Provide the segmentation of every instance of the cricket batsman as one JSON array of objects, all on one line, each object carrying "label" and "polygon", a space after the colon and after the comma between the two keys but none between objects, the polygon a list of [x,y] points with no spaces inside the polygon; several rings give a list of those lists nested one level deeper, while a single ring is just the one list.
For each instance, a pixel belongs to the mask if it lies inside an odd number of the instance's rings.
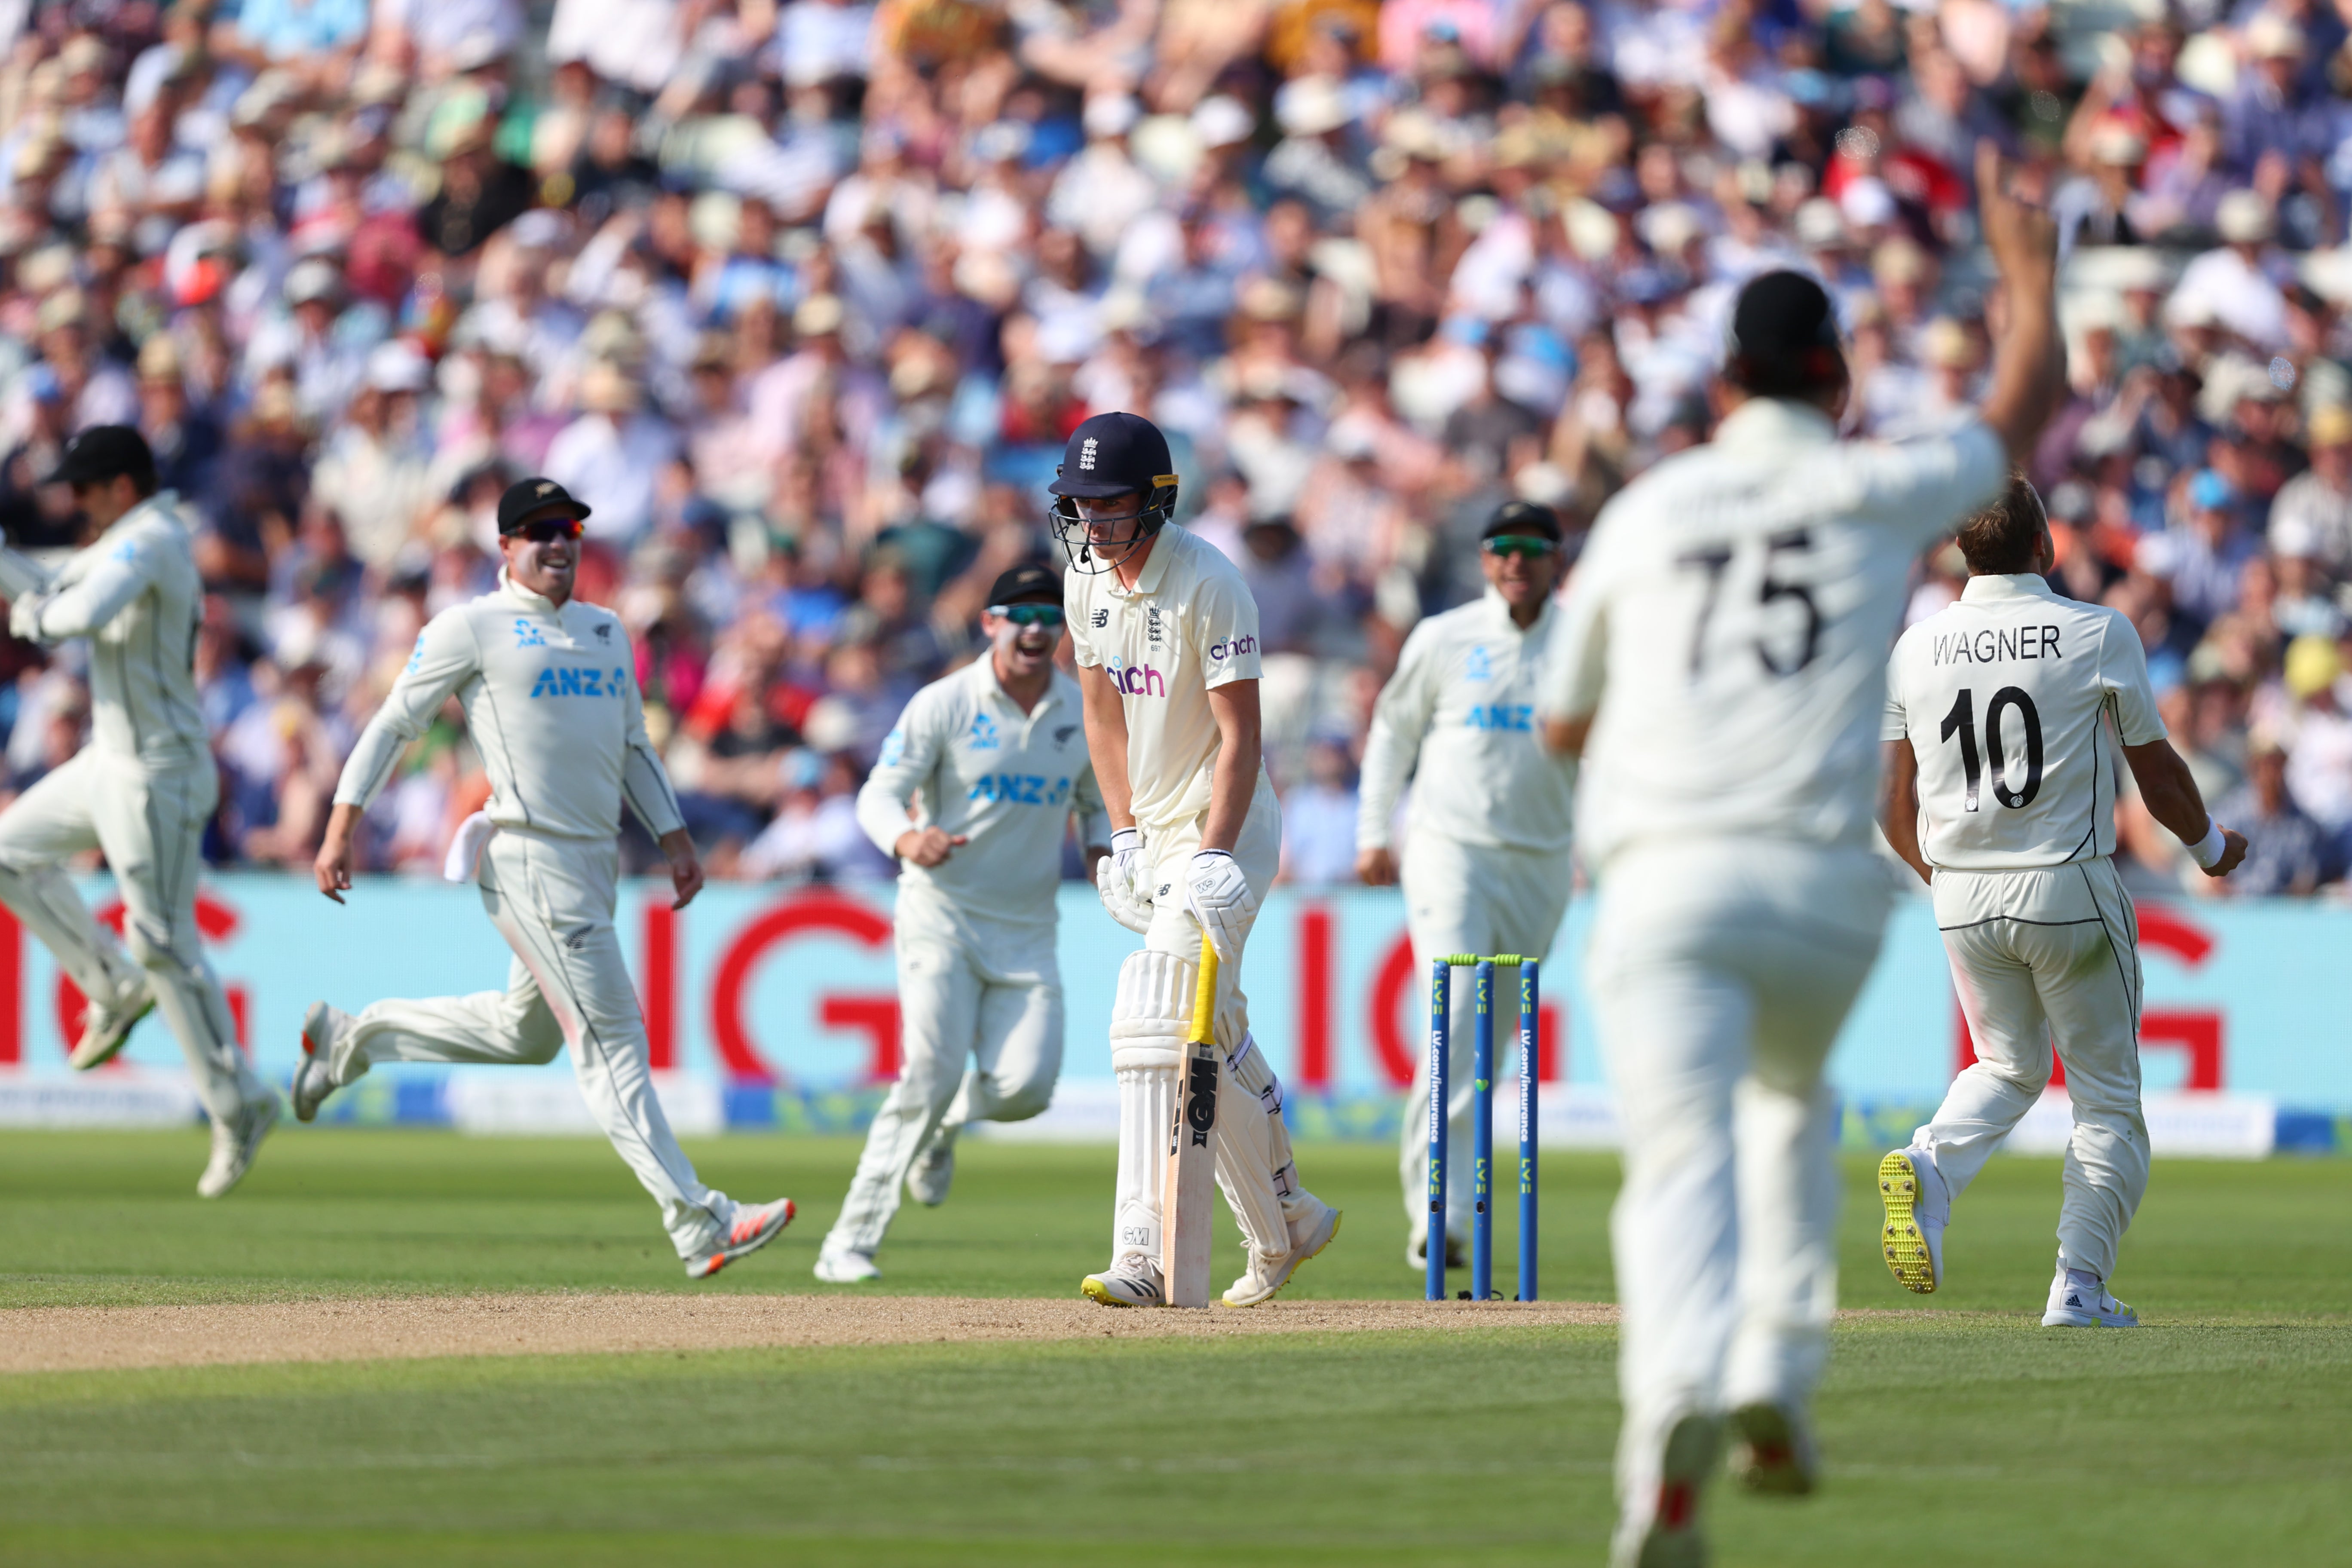
[{"label": "cricket batsman", "polygon": [[1052,525],[1071,563],[1063,585],[1077,662],[1089,753],[1112,828],[1112,855],[1097,868],[1097,889],[1108,911],[1146,942],[1120,969],[1110,1033],[1119,1095],[1119,1144],[1112,1262],[1082,1282],[1083,1294],[1107,1306],[1158,1305],[1167,1298],[1160,1265],[1163,1169],[1204,930],[1218,959],[1213,1042],[1226,1058],[1229,1088],[1216,1138],[1216,1177],[1246,1241],[1249,1267],[1221,1297],[1225,1306],[1249,1307],[1270,1299],[1337,1234],[1341,1216],[1300,1184],[1284,1121],[1279,1081],[1252,1036],[1238,979],[1248,933],[1279,860],[1279,807],[1261,760],[1256,605],[1235,568],[1215,548],[1169,524],[1179,484],[1163,434],[1146,418],[1117,411],[1090,416],[1071,434],[1055,481]]},{"label": "cricket batsman", "polygon": [[1733,1473],[1752,1491],[1799,1496],[1818,1484],[1809,1412],[1835,1299],[1836,1174],[1824,1058],[1876,953],[1892,886],[1873,846],[1886,660],[1916,552],[2000,491],[2011,466],[2030,452],[2063,388],[2063,350],[2054,320],[2054,226],[2003,192],[1999,158],[1984,145],[1977,171],[1984,235],[2006,293],[2006,322],[1982,415],[1937,437],[1895,445],[1837,439],[1851,384],[1830,300],[1813,278],[1780,270],[1749,280],[1734,304],[1713,440],[1653,467],[1605,507],[1571,585],[1540,703],[1552,743],[1585,754],[1578,828],[1600,898],[1587,971],[1618,1094],[1626,1150],[1612,1239],[1622,1308],[1616,1563],[1650,1568],[1703,1561],[1699,1502],[1730,1427]]},{"label": "cricket batsman", "polygon": [[486,913],[514,954],[507,989],[457,997],[377,1001],[354,1016],[318,1001],[307,1012],[292,1100],[298,1118],[310,1121],[326,1099],[383,1060],[543,1065],[568,1045],[583,1098],[654,1200],[689,1278],[704,1279],[772,1241],[794,1215],[791,1200],[744,1205],[701,1184],[675,1140],[652,1085],[646,1030],[614,929],[619,816],[625,799],[665,852],[679,909],[700,890],[704,877],[664,769],[646,735],[629,639],[617,616],[572,598],[586,507],[551,480],[530,478],[505,491],[497,514],[502,565],[498,590],[436,616],[345,764],[314,870],[319,890],[340,905],[351,886],[352,829],[403,754],[454,692],[462,705],[493,785],[488,808],[463,827],[449,858],[453,879],[477,879]]},{"label": "cricket batsman", "polygon": [[[1498,509],[1481,537],[1481,564],[1488,587],[1480,600],[1422,621],[1410,635],[1375,710],[1365,751],[1358,831],[1360,879],[1373,886],[1396,882],[1401,869],[1391,841],[1397,798],[1418,764],[1401,867],[1409,930],[1421,973],[1429,974],[1433,958],[1457,953],[1546,955],[1564,915],[1572,880],[1570,852],[1575,763],[1545,749],[1533,719],[1537,683],[1558,618],[1551,598],[1561,572],[1561,528],[1551,509],[1515,500]],[[1409,1222],[1408,1263],[1424,1268],[1428,1220],[1426,1061],[1404,1111],[1401,1174]],[[1449,1151],[1472,1148],[1475,988],[1454,987]],[[1471,1184],[1448,1172],[1444,1242],[1450,1266],[1458,1263],[1475,1195]]]},{"label": "cricket batsman", "polygon": [[903,1056],[899,1077],[874,1121],[848,1195],[814,1267],[818,1279],[845,1284],[880,1277],[874,1258],[905,1189],[930,1207],[947,1198],[959,1129],[973,1121],[1024,1121],[1048,1107],[1062,1063],[1065,1013],[1055,953],[1056,904],[1064,837],[1075,818],[1092,863],[1108,854],[1111,830],[1088,763],[1080,689],[1053,664],[1066,619],[1059,577],[1033,563],[1008,570],[993,584],[982,621],[988,654],[916,693],[899,718],[857,798],[858,819],[877,844],[901,861],[895,920]]},{"label": "cricket batsman", "polygon": [[2137,1326],[2137,1314],[2107,1290],[2120,1240],[2146,1191],[2150,1165],[2137,1049],[2142,981],[2134,905],[2113,865],[2117,749],[2155,818],[2180,838],[2208,877],[2224,877],[2245,858],[2246,839],[2210,818],[2189,769],[2167,740],[2137,630],[2118,611],[2057,596],[2045,583],[2055,552],[2042,500],[2021,473],[1958,534],[1970,576],[1958,601],[1908,629],[1887,667],[1885,833],[1897,852],[1927,883],[1976,1054],[1930,1121],[1880,1164],[1884,1255],[1898,1283],[1919,1294],[1938,1289],[1951,1205],[2047,1086],[2054,1053],[2065,1065],[2074,1126],[2063,1170],[2058,1257],[2042,1322],[2049,1327]]},{"label": "cricket batsman", "polygon": [[[159,491],[154,458],[145,439],[130,426],[89,427],[68,441],[48,482],[68,485],[96,536],[40,589],[16,594],[9,610],[12,634],[43,645],[89,638],[92,741],[0,813],[0,900],[50,951],[87,999],[82,1033],[69,1058],[74,1068],[91,1069],[116,1056],[139,1017],[159,1006],[184,1052],[212,1128],[212,1152],[196,1190],[217,1198],[238,1184],[278,1116],[278,1096],[259,1082],[238,1047],[226,998],[200,947],[194,911],[203,830],[217,804],[218,780],[192,668],[204,595],[187,525],[172,493]],[[95,847],[104,854],[125,908],[122,944],[98,924],[60,867],[70,856]]]}]

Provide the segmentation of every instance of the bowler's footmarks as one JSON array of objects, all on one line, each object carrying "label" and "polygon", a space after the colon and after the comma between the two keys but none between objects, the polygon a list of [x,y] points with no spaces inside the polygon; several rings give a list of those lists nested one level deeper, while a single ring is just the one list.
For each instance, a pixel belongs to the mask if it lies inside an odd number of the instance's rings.
[{"label": "bowler's footmarks", "polygon": [[763,1205],[738,1205],[731,1223],[713,1248],[686,1260],[685,1267],[688,1279],[704,1279],[719,1272],[726,1264],[760,1249],[782,1232],[797,1213],[792,1199],[783,1198]]},{"label": "bowler's footmarks", "polygon": [[1933,1293],[1938,1286],[1938,1268],[1919,1215],[1920,1177],[1910,1155],[1903,1150],[1885,1154],[1877,1172],[1885,1215],[1882,1229],[1883,1252],[1889,1269],[1898,1283],[1917,1294]]}]

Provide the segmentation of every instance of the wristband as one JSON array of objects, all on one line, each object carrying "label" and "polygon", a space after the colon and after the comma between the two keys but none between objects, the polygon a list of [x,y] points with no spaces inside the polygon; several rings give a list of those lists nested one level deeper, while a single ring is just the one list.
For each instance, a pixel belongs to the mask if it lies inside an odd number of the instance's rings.
[{"label": "wristband", "polygon": [[2224,853],[2225,844],[2222,828],[2219,823],[2209,817],[2209,833],[2196,844],[2188,846],[2189,852],[2200,868],[2210,868],[2219,861]]}]

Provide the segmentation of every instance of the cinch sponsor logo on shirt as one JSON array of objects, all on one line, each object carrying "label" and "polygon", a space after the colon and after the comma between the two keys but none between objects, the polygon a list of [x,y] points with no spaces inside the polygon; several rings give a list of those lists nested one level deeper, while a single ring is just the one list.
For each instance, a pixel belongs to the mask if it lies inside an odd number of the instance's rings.
[{"label": "cinch sponsor logo on shirt", "polygon": [[626,670],[617,667],[608,671],[596,667],[545,667],[540,673],[530,694],[530,699],[576,696],[599,698],[622,696],[625,690]]},{"label": "cinch sponsor logo on shirt", "polygon": [[1473,706],[1467,712],[1466,727],[1492,731],[1531,731],[1534,728],[1531,704],[1484,704]]},{"label": "cinch sponsor logo on shirt", "polygon": [[1255,651],[1257,647],[1257,638],[1254,634],[1218,641],[1211,645],[1208,650],[1208,658],[1213,661],[1222,660],[1229,657],[1236,658]]},{"label": "cinch sponsor logo on shirt", "polygon": [[1155,667],[1132,665],[1121,666],[1114,664],[1107,668],[1115,686],[1126,695],[1166,698],[1165,677]]},{"label": "cinch sponsor logo on shirt", "polygon": [[1008,804],[1057,806],[1066,803],[1072,782],[1067,776],[1049,781],[1041,775],[994,773],[981,776],[971,786],[967,796],[967,801],[995,801]]},{"label": "cinch sponsor logo on shirt", "polygon": [[2059,645],[2060,628],[2053,623],[2000,630],[1990,629],[1937,637],[1932,639],[1933,666],[1961,663],[1982,664],[2003,660],[2063,658]]}]

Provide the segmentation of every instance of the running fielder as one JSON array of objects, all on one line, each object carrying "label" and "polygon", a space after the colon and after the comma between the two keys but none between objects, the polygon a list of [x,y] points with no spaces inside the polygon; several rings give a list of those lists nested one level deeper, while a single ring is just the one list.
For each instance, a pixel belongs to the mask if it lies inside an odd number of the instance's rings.
[{"label": "running fielder", "polygon": [[1204,927],[1218,958],[1213,1035],[1230,1075],[1216,1133],[1216,1176],[1247,1243],[1248,1268],[1222,1296],[1226,1306],[1249,1307],[1270,1299],[1337,1234],[1341,1215],[1299,1184],[1282,1114],[1281,1086],[1251,1034],[1238,979],[1245,940],[1279,860],[1279,807],[1261,762],[1256,607],[1236,569],[1214,548],[1168,523],[1178,485],[1164,437],[1149,420],[1127,412],[1092,416],[1072,434],[1055,482],[1053,528],[1072,563],[1065,583],[1091,760],[1113,829],[1111,856],[1097,867],[1097,888],[1111,915],[1146,941],[1121,968],[1109,1035],[1119,1094],[1119,1146],[1112,1263],[1082,1281],[1082,1293],[1107,1306],[1158,1305],[1167,1298],[1161,1272],[1161,1182]]},{"label": "running fielder", "polygon": [[2137,1326],[2136,1313],[2107,1291],[2118,1245],[2147,1188],[2150,1147],[2141,1110],[2137,1034],[2142,986],[2134,906],[2113,866],[2117,745],[2153,815],[2182,840],[2209,877],[2225,876],[2244,858],[2246,840],[2210,819],[2189,771],[2167,740],[2137,632],[2119,612],[2056,596],[2045,584],[2055,552],[2040,498],[2019,474],[1998,500],[1962,527],[1958,540],[1971,574],[1960,600],[1905,633],[1887,668],[1885,832],[1897,851],[1928,884],[1978,1060],[1958,1077],[1932,1121],[1881,1163],[1885,1255],[1898,1283],[1923,1295],[1939,1287],[1950,1206],[2037,1099],[2052,1074],[2053,1047],[2065,1065],[2074,1126],[2063,1170],[2057,1264],[2042,1321],[2045,1326]]},{"label": "running fielder", "polygon": [[292,1099],[298,1118],[308,1122],[328,1097],[382,1060],[543,1065],[568,1045],[583,1100],[653,1198],[690,1278],[701,1279],[772,1241],[794,1215],[791,1200],[743,1205],[702,1184],[674,1138],[651,1082],[646,1031],[614,927],[619,818],[624,799],[662,845],[680,909],[702,888],[703,875],[660,761],[646,737],[628,637],[615,615],[572,598],[585,507],[551,480],[533,478],[509,487],[499,501],[499,588],[435,616],[343,770],[315,871],[319,890],[339,904],[351,886],[352,831],[401,756],[454,692],[461,703],[493,786],[488,806],[462,828],[450,859],[456,879],[478,879],[485,911],[514,953],[507,989],[450,998],[377,1001],[355,1016],[317,1002],[307,1013]]},{"label": "running fielder", "polygon": [[2053,310],[2054,236],[2049,218],[2002,195],[1999,162],[1987,146],[1978,170],[1985,236],[2007,292],[2008,321],[1981,419],[1906,445],[1838,442],[1835,425],[1851,386],[1830,300],[1813,279],[1780,271],[1749,281],[1735,303],[1714,440],[1652,468],[1603,510],[1570,590],[1541,702],[1554,744],[1586,753],[1578,827],[1601,899],[1587,966],[1624,1122],[1625,1175],[1612,1226],[1622,1317],[1618,1564],[1656,1568],[1704,1559],[1697,1505],[1730,1425],[1735,1474],[1752,1490],[1787,1495],[1812,1490],[1818,1470],[1808,1415],[1834,1301],[1836,1176],[1823,1059],[1875,955],[1892,886],[1872,846],[1886,660],[1916,553],[2000,490],[2011,463],[2030,451],[2064,384]]},{"label": "running fielder", "polygon": [[[187,526],[171,492],[159,492],[153,454],[133,427],[93,426],[72,438],[48,482],[68,483],[98,537],[64,563],[44,591],[17,594],[10,606],[13,635],[44,644],[89,638],[92,742],[0,813],[0,900],[47,945],[89,1001],[71,1066],[87,1070],[113,1058],[140,1016],[159,1006],[183,1049],[212,1126],[212,1153],[196,1188],[203,1197],[220,1197],[240,1181],[278,1115],[278,1096],[259,1082],[238,1047],[226,1002],[201,949],[194,913],[204,826],[217,805],[217,775],[192,671],[203,594]],[[69,856],[95,847],[103,851],[125,907],[124,948],[97,923],[60,868]]]},{"label": "running fielder", "polygon": [[[819,1279],[844,1284],[879,1277],[874,1257],[898,1206],[901,1184],[929,1207],[946,1200],[959,1129],[973,1121],[1021,1121],[1045,1110],[1055,1089],[1063,1053],[1064,1007],[1055,947],[1062,842],[1075,817],[1092,862],[1108,854],[1110,831],[1087,760],[1079,687],[1053,666],[1066,618],[1059,578],[1041,564],[1008,570],[994,583],[983,621],[989,654],[918,692],[900,717],[856,801],[860,821],[875,842],[901,861],[895,921],[904,1054],[899,1077],[876,1118],[842,1212],[821,1248],[814,1271]],[[920,804],[920,820],[909,823],[909,801]]]},{"label": "running fielder", "polygon": [[[1480,600],[1424,620],[1412,631],[1376,707],[1365,752],[1358,831],[1360,879],[1381,886],[1400,879],[1390,832],[1398,795],[1418,764],[1401,867],[1409,931],[1423,975],[1436,955],[1510,952],[1544,957],[1562,921],[1571,886],[1570,846],[1575,765],[1543,748],[1533,719],[1536,685],[1558,617],[1551,597],[1560,574],[1561,528],[1550,508],[1515,500],[1499,508],[1482,536],[1481,563],[1489,588]],[[1404,1114],[1401,1173],[1409,1223],[1408,1263],[1424,1268],[1428,1212],[1426,1061]],[[1454,988],[1449,1151],[1472,1148],[1475,988]],[[1448,1171],[1445,1245],[1450,1264],[1457,1263],[1475,1194]]]}]

